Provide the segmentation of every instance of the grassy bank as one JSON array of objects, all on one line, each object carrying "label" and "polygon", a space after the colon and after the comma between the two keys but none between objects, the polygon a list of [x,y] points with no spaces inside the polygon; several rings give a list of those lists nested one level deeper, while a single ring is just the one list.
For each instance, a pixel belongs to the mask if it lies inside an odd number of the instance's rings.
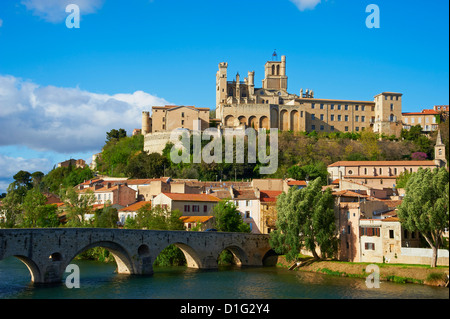
[{"label": "grassy bank", "polygon": [[[449,273],[449,267],[439,266],[435,268],[425,265],[391,264],[380,264],[372,263],[379,267],[380,271],[380,280],[401,283],[414,283],[431,285],[436,286],[444,286],[447,280],[447,276]],[[301,265],[294,270],[299,271],[313,272],[336,276],[359,278],[365,278],[370,274],[366,272],[366,268],[370,263],[357,263],[329,260],[323,260],[315,261],[309,257],[304,257],[300,259]],[[283,256],[279,256],[277,266],[287,268],[292,267],[292,262],[288,263]]]}]

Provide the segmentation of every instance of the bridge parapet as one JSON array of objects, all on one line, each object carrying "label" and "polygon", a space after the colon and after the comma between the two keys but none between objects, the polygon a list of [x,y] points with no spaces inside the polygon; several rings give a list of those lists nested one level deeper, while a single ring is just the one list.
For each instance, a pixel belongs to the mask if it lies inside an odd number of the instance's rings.
[{"label": "bridge parapet", "polygon": [[269,235],[217,232],[166,231],[117,229],[80,228],[45,228],[41,229],[0,229],[0,260],[12,256],[16,257],[26,264],[31,274],[33,283],[45,284],[61,282],[65,269],[77,255],[91,248],[98,247],[103,247],[109,250],[116,260],[118,274],[149,275],[153,274],[153,264],[160,252],[170,244],[174,244],[181,249],[185,256],[188,267],[204,269],[217,268],[217,258],[224,249],[230,250],[242,266],[262,266],[265,255],[271,250],[268,241]]}]

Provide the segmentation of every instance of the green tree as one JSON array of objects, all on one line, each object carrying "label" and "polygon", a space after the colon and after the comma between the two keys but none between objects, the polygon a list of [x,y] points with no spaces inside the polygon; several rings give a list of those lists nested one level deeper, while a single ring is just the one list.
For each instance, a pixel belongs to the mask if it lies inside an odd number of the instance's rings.
[{"label": "green tree", "polygon": [[432,170],[419,168],[419,170],[411,175],[406,185],[405,189],[406,193],[402,203],[398,209],[398,216],[403,227],[411,231],[419,231],[432,249],[433,253],[431,263],[431,267],[435,267],[437,262],[438,250],[442,243],[442,236],[445,228],[449,228],[449,172],[444,168],[437,169]]},{"label": "green tree", "polygon": [[95,202],[95,197],[94,193],[90,189],[83,194],[82,195],[75,191],[75,188],[70,187],[61,191],[60,197],[65,204],[67,215],[67,225],[73,227],[82,227],[86,225],[85,216],[87,214],[93,214],[93,205]]},{"label": "green tree", "polygon": [[22,206],[23,210],[23,226],[31,228],[37,227],[37,222],[40,216],[42,206],[46,205],[47,199],[37,188],[32,188],[34,189],[29,190],[26,195]]},{"label": "green tree", "polygon": [[413,173],[412,173],[408,171],[403,171],[396,179],[396,188],[405,188],[407,183],[409,179]]},{"label": "green tree", "polygon": [[214,206],[213,210],[213,214],[215,218],[215,225],[217,230],[227,232],[239,232],[248,233],[250,232],[250,228],[248,224],[244,223],[241,214],[237,209],[234,203],[228,200],[221,200],[218,204]]},{"label": "green tree", "polygon": [[164,169],[170,167],[170,163],[165,156],[161,155],[157,153],[153,153],[139,152],[137,155],[133,156],[129,159],[128,163],[125,169],[125,173],[127,177],[132,178],[156,178],[160,177],[164,175]]},{"label": "green tree", "polygon": [[320,249],[321,258],[330,257],[335,253],[337,248],[337,235],[334,216],[334,200],[330,188],[322,193],[321,187],[322,183],[319,177],[303,189],[290,188],[288,192],[280,195],[277,200],[277,220],[276,225],[277,229],[271,233],[270,242],[273,249],[278,253],[285,254],[288,261],[296,259],[302,248],[308,249],[313,255],[315,259],[320,259],[316,252],[316,246]]},{"label": "green tree", "polygon": [[127,131],[121,128],[119,130],[115,129],[113,129],[109,132],[106,133],[106,142],[109,142],[114,140],[118,140],[127,136]]},{"label": "green tree", "polygon": [[103,205],[105,206],[101,209],[97,209],[94,214],[94,224],[93,222],[94,227],[99,228],[117,228],[118,217],[118,213],[116,208],[111,207],[111,205]]},{"label": "green tree", "polygon": [[328,174],[326,165],[322,161],[317,161],[317,162],[310,164],[302,166],[295,165],[288,169],[289,177],[293,178],[297,180],[307,180],[311,181],[320,178],[326,185]]}]

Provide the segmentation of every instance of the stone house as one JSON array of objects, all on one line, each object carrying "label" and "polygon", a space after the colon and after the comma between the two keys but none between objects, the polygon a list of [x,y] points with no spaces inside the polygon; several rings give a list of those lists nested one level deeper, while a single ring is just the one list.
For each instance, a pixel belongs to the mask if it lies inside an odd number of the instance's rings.
[{"label": "stone house", "polygon": [[152,206],[154,207],[159,206],[166,209],[170,211],[177,210],[181,212],[183,216],[213,216],[213,207],[221,200],[213,195],[205,194],[191,194],[169,193],[161,193],[156,196],[152,201]]}]

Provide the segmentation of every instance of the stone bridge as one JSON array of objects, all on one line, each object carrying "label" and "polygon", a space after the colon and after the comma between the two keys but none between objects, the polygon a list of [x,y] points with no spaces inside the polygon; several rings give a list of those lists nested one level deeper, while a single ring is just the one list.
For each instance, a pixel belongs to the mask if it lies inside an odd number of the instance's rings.
[{"label": "stone bridge", "polygon": [[218,267],[217,260],[220,253],[227,248],[233,255],[239,266],[261,266],[274,255],[268,243],[269,235],[219,232],[167,231],[119,229],[81,228],[45,228],[43,229],[0,229],[0,260],[14,255],[27,266],[31,274],[32,281],[37,284],[47,284],[61,282],[66,268],[77,255],[93,247],[103,247],[110,251],[114,257],[117,264],[117,272],[121,274],[140,275],[153,275],[153,264],[159,253],[170,244],[175,244],[184,254],[189,268],[213,269]]}]

